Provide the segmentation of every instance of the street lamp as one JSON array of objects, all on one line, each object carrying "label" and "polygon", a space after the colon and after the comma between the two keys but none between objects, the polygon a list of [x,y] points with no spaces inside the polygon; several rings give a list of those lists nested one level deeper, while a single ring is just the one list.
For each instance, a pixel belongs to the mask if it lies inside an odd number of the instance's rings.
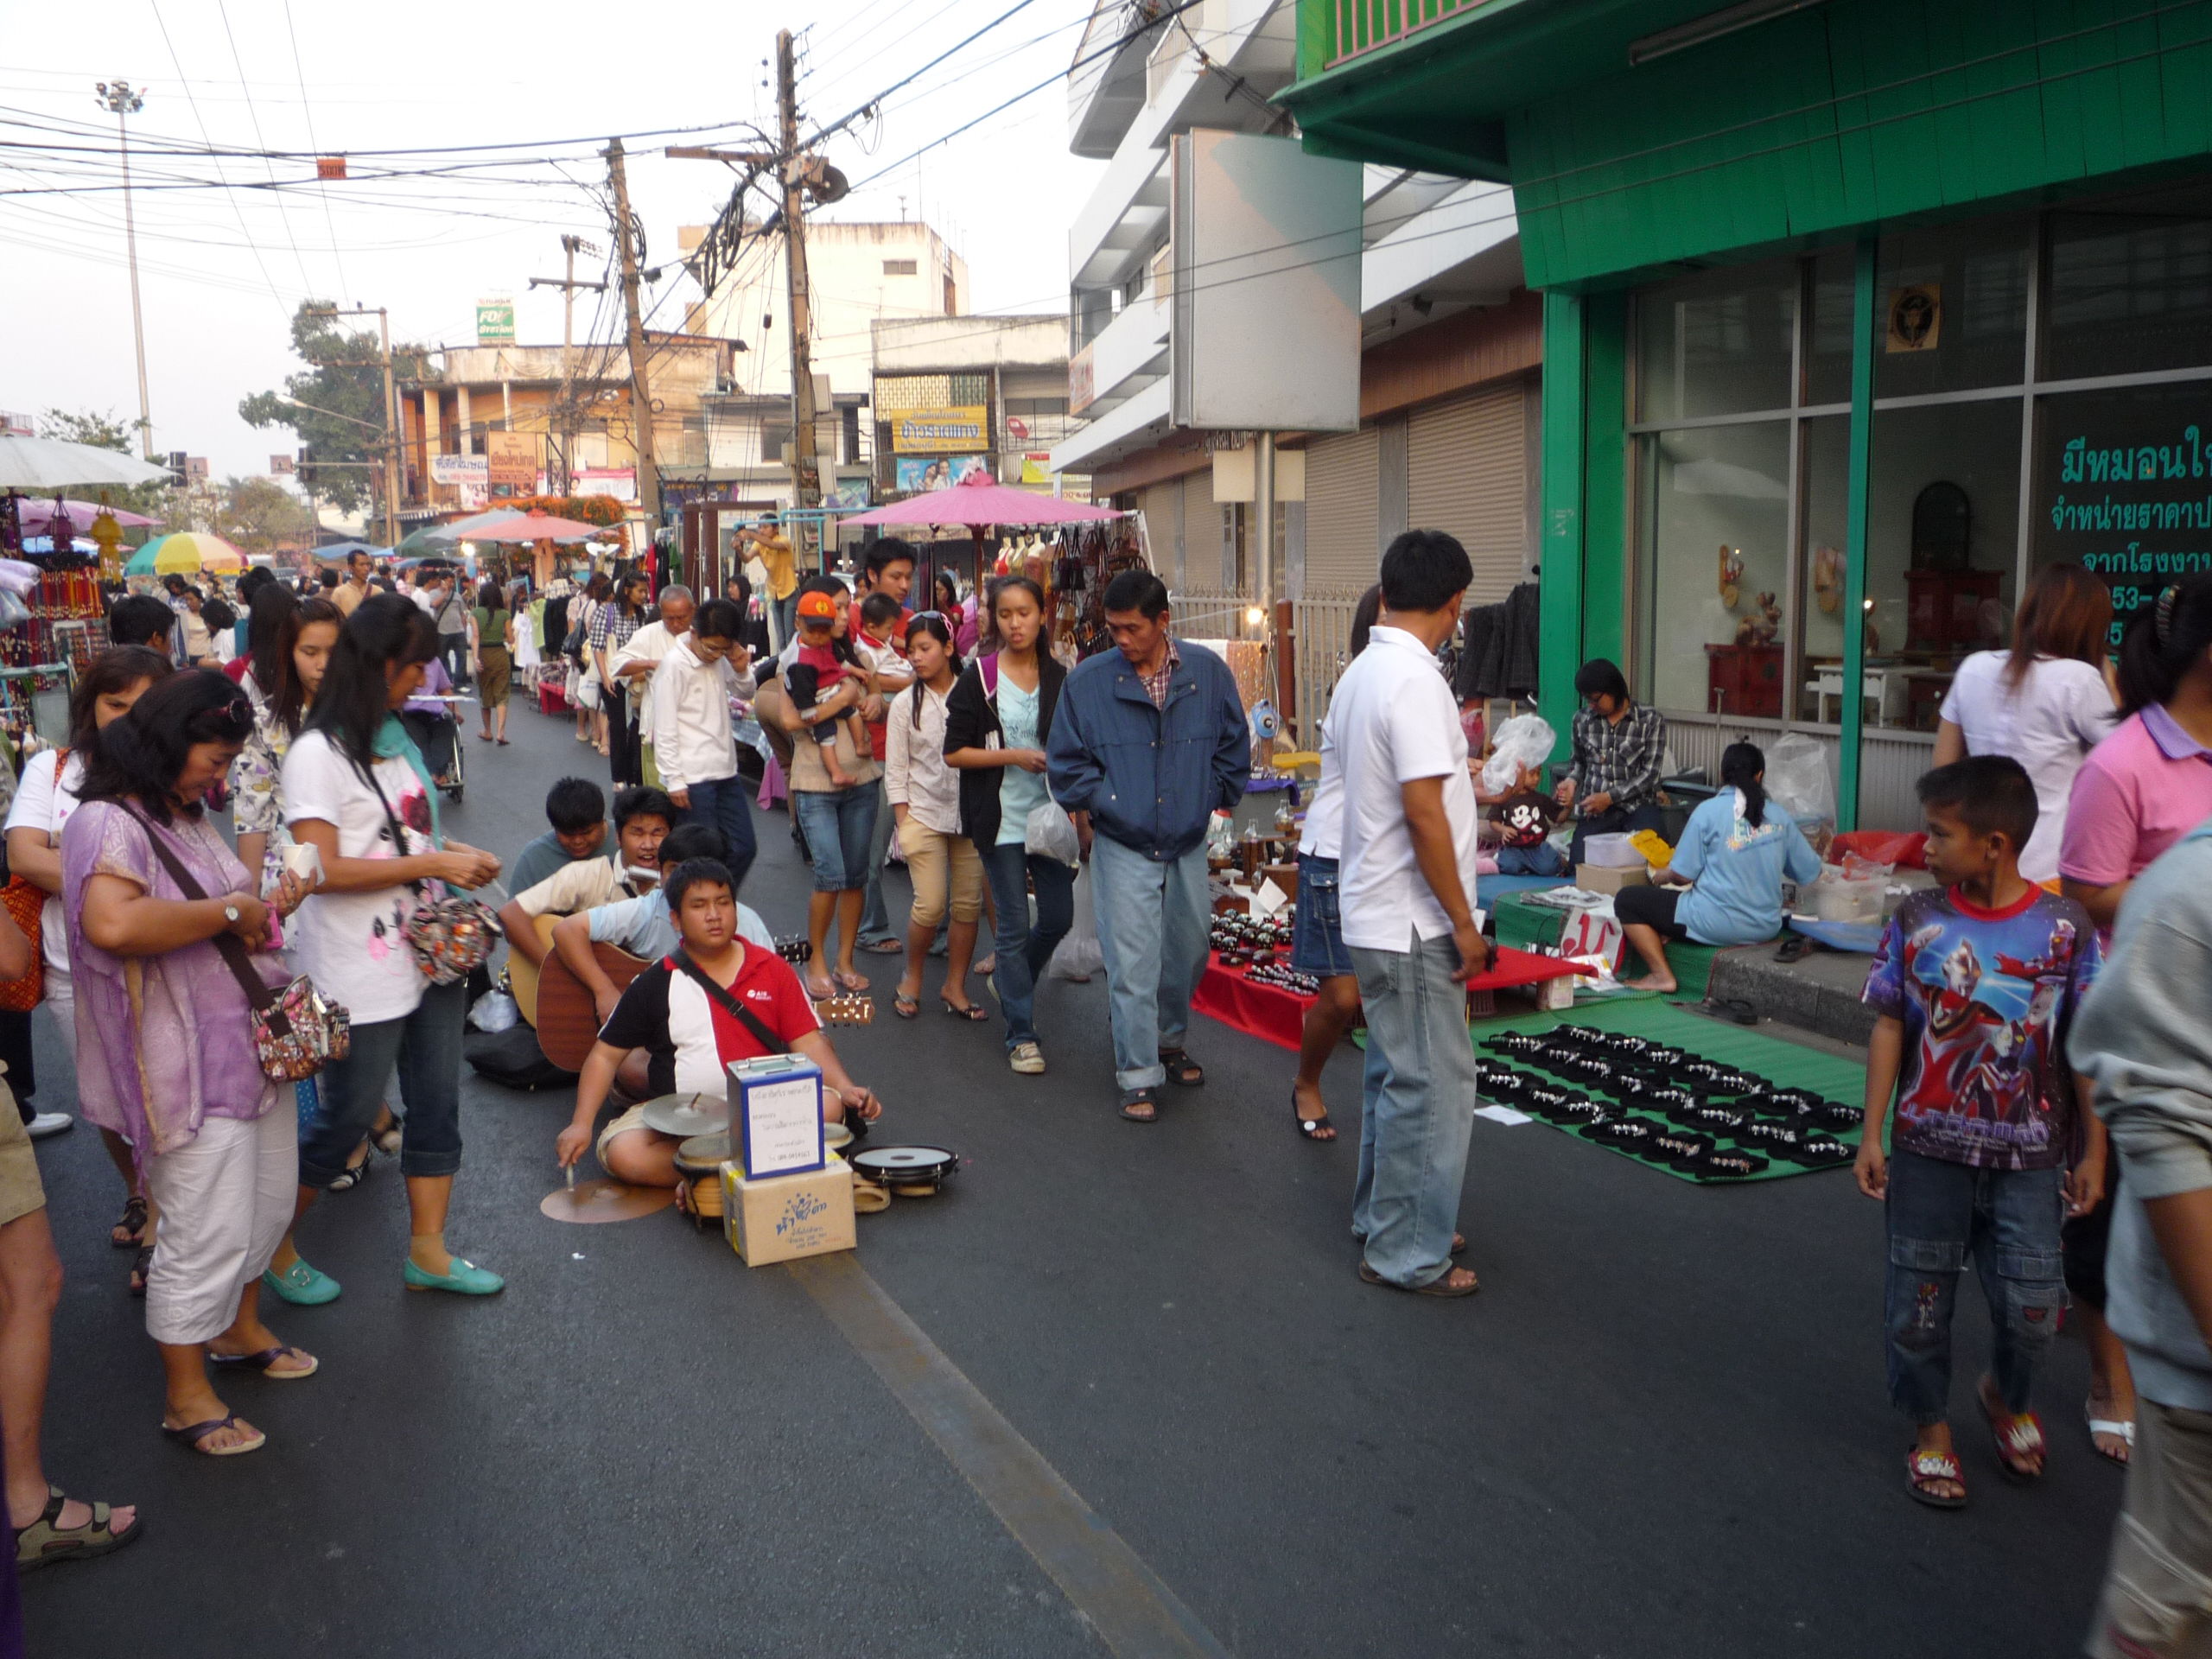
[{"label": "street lamp", "polygon": [[138,271],[136,259],[135,224],[130,188],[126,118],[143,110],[143,96],[126,80],[96,83],[96,103],[117,117],[121,143],[123,194],[126,221],[126,240],[133,316],[140,411],[141,450],[146,459],[152,460],[153,449]]}]

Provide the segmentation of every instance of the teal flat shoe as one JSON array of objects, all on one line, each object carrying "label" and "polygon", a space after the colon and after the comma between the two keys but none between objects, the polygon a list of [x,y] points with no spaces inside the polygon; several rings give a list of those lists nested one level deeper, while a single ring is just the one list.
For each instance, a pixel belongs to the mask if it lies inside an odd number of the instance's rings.
[{"label": "teal flat shoe", "polygon": [[264,1271],[262,1284],[285,1302],[296,1306],[320,1306],[338,1299],[342,1288],[339,1281],[316,1269],[301,1257],[281,1274],[272,1268]]},{"label": "teal flat shoe", "polygon": [[454,1255],[448,1273],[443,1275],[432,1274],[420,1268],[410,1259],[404,1265],[404,1284],[409,1290],[440,1290],[464,1295],[480,1296],[493,1294],[504,1289],[504,1278]]}]

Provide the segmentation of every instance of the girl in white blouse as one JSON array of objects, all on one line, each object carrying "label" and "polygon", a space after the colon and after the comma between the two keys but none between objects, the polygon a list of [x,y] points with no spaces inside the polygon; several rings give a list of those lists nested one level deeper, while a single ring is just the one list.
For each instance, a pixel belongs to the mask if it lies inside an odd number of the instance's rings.
[{"label": "girl in white blouse", "polygon": [[886,795],[895,817],[899,844],[908,866],[914,894],[908,933],[906,969],[894,995],[894,1011],[904,1019],[918,1015],[924,963],[950,903],[948,964],[942,999],[947,1014],[966,1020],[985,1020],[988,1011],[968,999],[964,984],[976,943],[984,885],[981,861],[971,841],[961,832],[957,778],[944,759],[945,702],[961,670],[948,619],[933,611],[914,615],[906,625],[906,641],[916,680],[892,702],[886,720]]}]

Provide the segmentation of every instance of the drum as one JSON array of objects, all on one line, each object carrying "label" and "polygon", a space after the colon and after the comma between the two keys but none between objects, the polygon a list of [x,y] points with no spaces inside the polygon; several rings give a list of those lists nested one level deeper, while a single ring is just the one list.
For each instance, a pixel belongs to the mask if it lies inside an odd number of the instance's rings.
[{"label": "drum", "polygon": [[728,1133],[725,1130],[695,1136],[681,1142],[675,1154],[675,1164],[679,1173],[693,1179],[719,1173],[720,1165],[731,1156]]},{"label": "drum", "polygon": [[849,1162],[858,1176],[904,1197],[933,1196],[958,1167],[956,1154],[941,1147],[924,1146],[899,1146],[877,1148],[852,1154]]},{"label": "drum", "polygon": [[720,1098],[701,1094],[670,1094],[645,1103],[641,1110],[645,1125],[659,1132],[687,1140],[719,1131],[727,1132],[729,1121],[727,1103]]}]

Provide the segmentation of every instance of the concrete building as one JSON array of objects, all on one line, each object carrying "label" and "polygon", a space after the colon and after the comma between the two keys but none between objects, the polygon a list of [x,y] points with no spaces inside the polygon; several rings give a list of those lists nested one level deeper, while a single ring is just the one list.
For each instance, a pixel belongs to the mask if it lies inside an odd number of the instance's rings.
[{"label": "concrete building", "polygon": [[[1340,658],[1352,601],[1375,577],[1382,547],[1412,524],[1446,529],[1465,543],[1478,569],[1473,601],[1500,600],[1533,569],[1541,305],[1522,288],[1521,252],[1510,191],[1496,184],[1377,164],[1362,172],[1358,288],[1360,342],[1357,430],[1284,435],[1283,487],[1273,529],[1274,598],[1292,601],[1300,703],[1316,720]],[[1141,510],[1154,562],[1189,607],[1212,607],[1214,631],[1236,632],[1255,593],[1254,529],[1227,479],[1217,495],[1215,453],[1243,437],[1178,426],[1170,410],[1178,264],[1171,228],[1171,147],[1194,131],[1289,136],[1289,117],[1271,99],[1295,79],[1297,28],[1292,0],[1208,0],[1151,27],[1070,77],[1070,149],[1109,164],[1071,232],[1071,415],[1083,423],[1052,449],[1055,467],[1090,472],[1094,495]],[[1130,0],[1098,0],[1077,59],[1141,29],[1146,11]],[[1206,271],[1185,270],[1181,280],[1217,283]]]},{"label": "concrete building", "polygon": [[[513,459],[537,481],[525,491],[518,473],[508,487],[515,493],[551,491],[565,480],[572,491],[636,499],[636,454],[629,355],[624,346],[577,346],[569,350],[553,346],[486,345],[447,348],[433,353],[428,376],[400,381],[404,502],[414,517],[483,504],[473,467],[453,464],[461,458]],[[731,384],[735,348],[729,340],[647,330],[647,365],[653,400],[656,461],[664,474],[705,467],[709,450],[708,401]]]},{"label": "concrete building", "polygon": [[[874,325],[872,407],[875,462],[874,482],[880,499],[954,481],[978,464],[1001,482],[1022,485],[1049,493],[1056,487],[1050,452],[1072,429],[1067,410],[1068,327],[1065,315],[881,319]],[[1058,488],[1082,497],[1089,481],[1077,474],[1060,476]]]}]

